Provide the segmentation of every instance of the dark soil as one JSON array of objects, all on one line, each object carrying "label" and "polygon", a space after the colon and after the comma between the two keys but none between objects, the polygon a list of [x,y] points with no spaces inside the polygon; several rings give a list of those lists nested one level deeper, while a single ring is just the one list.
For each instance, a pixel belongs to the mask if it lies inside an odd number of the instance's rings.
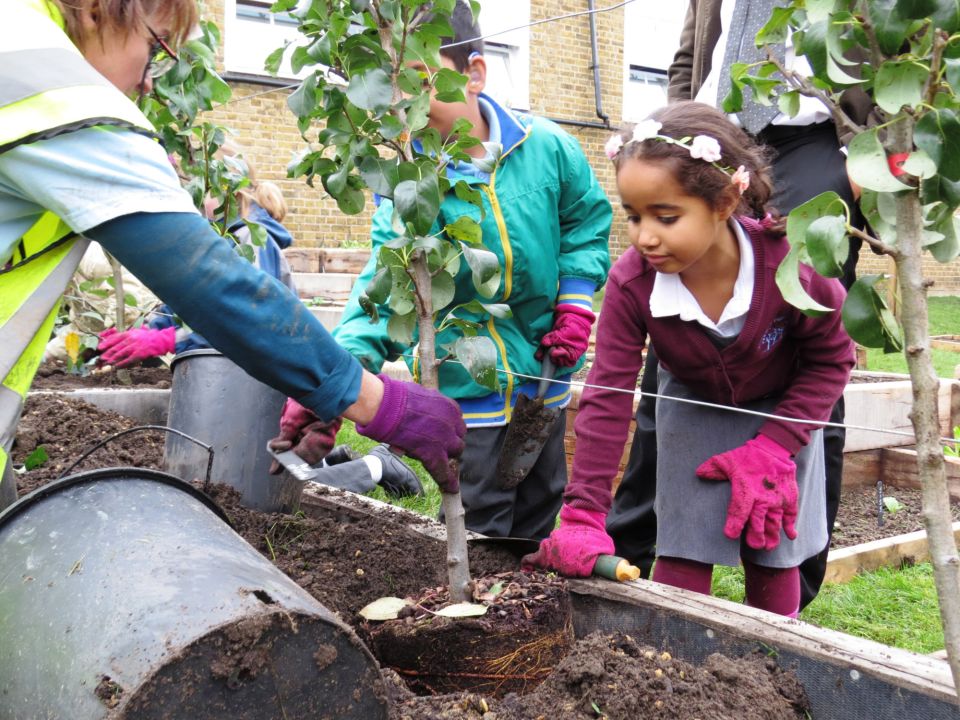
[{"label": "dark soil", "polygon": [[93,369],[88,375],[82,376],[68,373],[64,363],[47,361],[41,364],[31,386],[31,390],[57,390],[87,388],[118,387],[142,387],[146,386],[167,390],[171,385],[171,371],[167,366],[153,367],[136,366],[126,369],[130,382],[123,381],[116,368]]},{"label": "dark soil", "polygon": [[759,656],[737,659],[714,653],[699,668],[619,633],[610,636],[594,633],[580,640],[546,680],[529,695],[510,695],[498,702],[471,693],[423,698],[413,697],[394,673],[385,672],[395,703],[391,716],[392,720],[573,720],[663,718],[718,720],[766,720],[810,717],[805,714],[806,702],[803,689],[793,674],[782,671],[773,659]]},{"label": "dark soil", "polygon": [[[18,492],[21,496],[58,477],[87,450],[114,433],[143,425],[138,421],[101,409],[82,401],[54,395],[30,395],[26,401],[13,448],[12,459],[15,465],[22,464],[40,445],[47,452],[48,460],[36,468],[17,477]],[[72,472],[115,466],[161,468],[165,433],[158,431],[138,431],[113,440],[76,466]]]},{"label": "dark soil", "polygon": [[[804,717],[803,690],[793,675],[779,670],[772,659],[713,656],[697,668],[625,636],[594,635],[576,642],[571,651],[539,687],[524,696],[510,695],[501,700],[466,692],[417,698],[391,670],[383,671],[393,688],[392,720],[489,720],[673,718],[764,719]],[[239,506],[237,492],[221,486],[209,489],[242,536],[330,610],[364,633],[358,609],[382,596],[415,597],[446,582],[445,551],[441,544],[413,531],[409,519],[380,516],[375,524],[346,512],[310,517],[260,513]],[[36,395],[27,401],[13,453],[14,463],[21,463],[39,445],[44,445],[51,459],[18,477],[21,494],[58,477],[84,450],[114,432],[136,426],[136,422],[79,401]],[[123,436],[78,465],[76,470],[116,466],[159,467],[162,459],[163,435],[155,431]],[[479,579],[516,569],[516,560],[500,551],[478,547],[471,552],[471,574]],[[106,703],[116,698],[109,678],[103,678],[97,692]]]},{"label": "dark soil", "polygon": [[[836,523],[830,548],[841,548],[912,532],[923,530],[920,490],[887,486],[883,490],[883,496],[895,498],[903,507],[895,512],[884,511],[878,512],[877,487],[849,488],[843,489]],[[951,507],[954,521],[960,520],[960,503],[954,501]],[[878,514],[882,517],[882,524],[878,524]]]}]

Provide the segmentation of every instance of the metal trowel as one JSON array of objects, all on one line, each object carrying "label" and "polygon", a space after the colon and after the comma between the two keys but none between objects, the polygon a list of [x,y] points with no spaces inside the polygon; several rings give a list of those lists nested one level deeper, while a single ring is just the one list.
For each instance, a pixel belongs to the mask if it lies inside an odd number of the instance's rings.
[{"label": "metal trowel", "polygon": [[561,408],[548,408],[544,406],[544,399],[555,372],[555,366],[549,356],[549,351],[545,348],[541,368],[541,378],[535,398],[530,398],[521,392],[518,396],[498,460],[496,475],[500,487],[506,489],[514,488],[524,480],[537,460],[562,410]]}]

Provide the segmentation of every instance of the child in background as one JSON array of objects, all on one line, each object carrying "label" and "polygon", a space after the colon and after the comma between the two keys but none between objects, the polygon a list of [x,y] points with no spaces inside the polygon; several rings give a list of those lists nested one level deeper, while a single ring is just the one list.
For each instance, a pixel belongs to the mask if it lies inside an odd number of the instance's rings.
[{"label": "child in background", "polygon": [[[548,120],[516,115],[483,92],[487,78],[481,34],[468,3],[458,0],[450,19],[453,37],[442,41],[440,59],[444,67],[468,75],[464,102],[444,102],[434,97],[430,101],[429,126],[446,139],[461,118],[472,123],[471,134],[479,140],[501,145],[503,152],[492,173],[483,169],[488,163],[458,162],[446,168],[451,185],[462,180],[483,195],[484,209],[480,223],[484,248],[496,254],[503,270],[500,287],[484,302],[509,304],[513,317],[497,319],[483,312],[457,312],[461,318],[479,323],[478,334],[491,339],[497,348],[496,361],[504,392],[494,392],[476,383],[461,364],[447,361],[439,369],[440,391],[458,402],[468,429],[461,465],[460,485],[467,529],[495,537],[509,536],[544,539],[554,527],[567,477],[563,440],[565,424],[562,412],[532,469],[517,487],[502,488],[494,471],[519,392],[534,397],[538,383],[519,379],[514,375],[539,376],[542,352],[548,353],[557,367],[557,376],[565,378],[575,370],[587,348],[593,319],[592,300],[595,289],[604,283],[609,267],[608,237],[612,212],[608,201],[576,139]],[[358,279],[333,337],[369,370],[379,372],[384,362],[403,356],[413,372],[416,337],[409,345],[393,341],[386,330],[391,309],[381,305],[379,322],[372,324],[357,300],[374,274],[379,249],[396,236],[392,228],[393,202],[384,199],[372,220],[372,258]],[[438,223],[429,234],[441,233],[444,225],[464,216],[477,218],[477,208],[459,199],[451,188],[442,201]],[[455,305],[476,297],[467,262],[457,275]],[[569,384],[555,382],[546,392],[545,405],[563,408],[570,400]],[[435,343],[439,349],[463,334],[455,327],[440,332]],[[467,150],[479,160],[492,160],[483,144]],[[299,412],[289,405],[284,416]]]},{"label": "child in background", "polygon": [[[612,138],[606,152],[614,162],[632,250],[622,255],[611,272],[598,327],[595,360],[576,420],[577,441],[572,480],[565,491],[560,525],[524,563],[574,576],[588,576],[599,554],[613,553],[614,543],[605,531],[605,518],[611,504],[611,487],[626,438],[644,343],[649,335],[660,357],[659,394],[823,422],[843,390],[854,363],[853,345],[842,326],[839,309],[845,296],[841,284],[801,265],[800,284],[815,300],[835,310],[813,319],[786,303],[775,283],[775,271],[790,248],[765,210],[772,190],[764,150],[712,106],[682,101],[655,112],[651,118]],[[658,527],[654,581],[709,594],[713,564],[744,565],[747,604],[795,618],[799,603],[798,564],[826,543],[824,474],[821,432],[813,422],[796,423],[659,398],[657,403],[658,453],[656,508]]]},{"label": "child in background", "polygon": [[[217,158],[236,158],[245,163],[250,184],[236,192],[236,215],[227,220],[227,229],[240,245],[250,245],[254,251],[254,265],[278,280],[296,294],[289,265],[281,251],[293,243],[292,235],[282,223],[288,211],[287,204],[279,187],[270,182],[258,182],[253,164],[244,156],[239,145],[228,139],[217,152]],[[167,304],[159,306],[149,318],[146,327],[131,328],[120,333],[111,327],[101,334],[98,349],[102,363],[123,367],[154,357],[210,347],[206,339],[189,328],[185,328]],[[260,225],[267,231],[267,238],[263,245],[255,246],[245,219]],[[204,212],[211,221],[223,222],[215,216],[216,206],[208,198]]]}]

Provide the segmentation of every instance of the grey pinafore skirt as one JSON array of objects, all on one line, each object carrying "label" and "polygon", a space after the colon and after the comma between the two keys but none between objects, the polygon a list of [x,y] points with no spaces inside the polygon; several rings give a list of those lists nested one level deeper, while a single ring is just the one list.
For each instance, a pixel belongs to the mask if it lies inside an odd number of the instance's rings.
[{"label": "grey pinafore skirt", "polygon": [[[656,508],[657,520],[657,555],[689,559],[705,563],[736,566],[742,558],[762,566],[776,568],[793,567],[822,551],[827,542],[825,499],[825,479],[822,430],[812,432],[810,443],[796,455],[799,507],[796,540],[790,541],[782,531],[780,544],[772,551],[750,549],[743,538],[729,540],[723,532],[731,492],[729,482],[702,480],[696,476],[696,468],[712,456],[736,448],[755,436],[765,418],[723,409],[700,406],[658,398],[656,406],[657,441],[658,445]],[[660,395],[701,400],[660,365],[658,380]],[[778,400],[770,398],[745,404],[744,409],[773,413]]]}]

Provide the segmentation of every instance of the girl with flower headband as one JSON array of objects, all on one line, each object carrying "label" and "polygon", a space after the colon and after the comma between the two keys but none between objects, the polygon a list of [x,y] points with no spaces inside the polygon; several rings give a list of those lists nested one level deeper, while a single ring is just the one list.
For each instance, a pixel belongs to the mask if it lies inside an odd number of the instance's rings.
[{"label": "girl with flower headband", "polygon": [[[564,495],[560,525],[523,564],[527,567],[551,568],[570,576],[589,576],[598,555],[615,551],[604,524],[632,413],[632,395],[642,365],[641,352],[649,337],[659,355],[658,445],[656,511],[659,520],[654,581],[709,594],[713,564],[744,565],[747,604],[795,618],[800,603],[798,564],[825,547],[826,538],[823,450],[816,421],[825,421],[843,390],[854,363],[853,346],[842,325],[839,311],[845,294],[841,284],[801,266],[800,283],[814,299],[835,311],[812,318],[786,303],[775,283],[776,270],[790,248],[786,238],[764,208],[772,192],[765,151],[712,106],[680,101],[654,113],[651,118],[610,138],[606,149],[615,166],[632,249],[622,255],[611,271],[598,324],[596,355],[577,413],[573,474]],[[662,396],[701,401],[800,419],[794,422],[666,399]]]}]

